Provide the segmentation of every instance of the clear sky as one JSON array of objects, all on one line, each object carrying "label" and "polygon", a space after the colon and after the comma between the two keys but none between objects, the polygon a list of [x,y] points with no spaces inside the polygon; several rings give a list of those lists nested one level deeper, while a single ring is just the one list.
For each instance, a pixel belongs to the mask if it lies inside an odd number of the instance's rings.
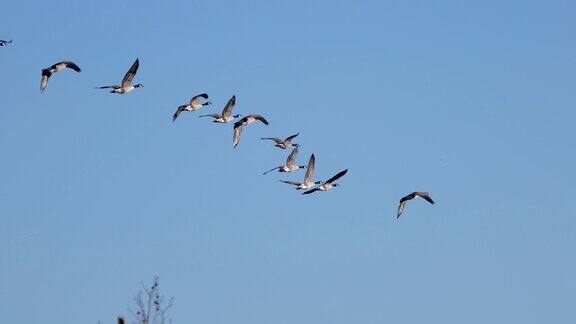
[{"label": "clear sky", "polygon": [[[4,323],[114,323],[116,315],[126,312],[140,281],[149,282],[159,274],[163,291],[176,298],[172,314],[175,323],[317,324],[382,323],[571,323],[576,319],[573,308],[576,295],[576,205],[574,201],[576,118],[576,3],[570,1],[156,1],[6,1],[1,5],[0,38],[15,41],[0,51],[0,321]],[[339,189],[304,197],[277,179],[300,179],[304,173],[285,175],[260,173],[285,161],[287,153],[258,138],[289,135],[299,131],[300,162],[315,152],[317,178],[324,179],[348,167]],[[232,125],[219,125],[186,112],[173,124],[170,119],[177,106],[206,91],[214,104],[205,113],[219,112],[232,94],[238,96],[235,113],[262,113],[271,125],[253,124],[244,130],[239,148],[232,150]],[[145,86],[126,95],[114,95],[92,87],[119,82],[137,56],[141,67],[134,81]],[[40,70],[64,59],[74,60],[83,72],[64,71],[53,75],[44,94],[39,94]],[[437,202],[433,207],[422,200],[410,203],[401,219],[394,218],[399,198],[413,191],[428,191]]]}]

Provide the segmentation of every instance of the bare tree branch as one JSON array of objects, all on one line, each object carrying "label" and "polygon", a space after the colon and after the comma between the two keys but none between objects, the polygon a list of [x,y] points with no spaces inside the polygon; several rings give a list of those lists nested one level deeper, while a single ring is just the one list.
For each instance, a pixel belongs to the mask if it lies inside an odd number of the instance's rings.
[{"label": "bare tree branch", "polygon": [[172,296],[166,304],[163,294],[161,295],[159,287],[159,277],[155,276],[153,279],[153,283],[149,288],[140,281],[141,289],[137,294],[132,297],[136,305],[136,310],[134,311],[129,306],[128,310],[131,315],[133,324],[171,324],[172,320],[168,316],[168,311],[173,305],[174,298]]}]

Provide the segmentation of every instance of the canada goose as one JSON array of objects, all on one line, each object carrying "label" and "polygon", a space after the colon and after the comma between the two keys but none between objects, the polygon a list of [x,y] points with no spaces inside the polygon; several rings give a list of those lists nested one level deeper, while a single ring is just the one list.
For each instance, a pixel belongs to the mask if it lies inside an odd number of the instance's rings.
[{"label": "canada goose", "polygon": [[143,87],[143,85],[141,84],[132,85],[132,81],[138,70],[139,66],[139,60],[138,57],[132,65],[129,70],[125,75],[120,85],[102,86],[96,88],[101,89],[114,89],[109,92],[114,93],[123,94],[131,91],[135,88]]},{"label": "canada goose", "polygon": [[303,192],[303,194],[310,194],[317,191],[327,191],[335,187],[339,187],[339,184],[333,182],[337,180],[343,176],[347,173],[348,169],[344,169],[346,170],[341,171],[326,181],[324,182],[319,186],[313,189]]},{"label": "canada goose", "polygon": [[188,104],[179,106],[173,116],[173,122],[178,118],[181,112],[186,111],[196,111],[200,109],[201,107],[210,105],[213,104],[209,101],[202,103],[201,102],[200,98],[208,99],[209,98],[207,94],[206,93],[202,93],[191,98],[190,102]]},{"label": "canada goose", "polygon": [[280,182],[293,185],[297,187],[295,189],[299,190],[304,189],[308,189],[314,186],[315,185],[323,183],[320,181],[314,181],[313,178],[315,163],[315,157],[313,153],[309,159],[309,160],[303,182],[288,181],[284,180],[280,180]]},{"label": "canada goose", "polygon": [[213,122],[218,123],[227,123],[231,121],[236,118],[242,117],[243,116],[239,114],[235,115],[232,115],[232,110],[234,107],[236,102],[236,98],[234,94],[229,100],[224,108],[222,112],[222,114],[213,114],[201,115],[198,117],[210,117],[214,118]]},{"label": "canada goose", "polygon": [[117,320],[118,319],[117,323],[120,324],[125,324],[125,321],[123,317],[122,316],[118,316]]},{"label": "canada goose", "polygon": [[293,147],[300,147],[300,145],[295,143],[292,143],[292,141],[295,137],[299,135],[299,133],[296,133],[298,134],[292,135],[283,140],[279,138],[261,138],[261,140],[271,140],[275,142],[275,147],[278,147],[282,149],[285,149]]},{"label": "canada goose", "polygon": [[430,203],[430,204],[434,204],[434,202],[427,192],[412,192],[412,193],[406,196],[401,198],[397,212],[397,219],[400,217],[403,212],[408,201],[419,197],[424,199]]},{"label": "canada goose", "polygon": [[2,40],[0,40],[0,47],[3,47],[7,45],[8,44],[12,43],[12,40],[8,41]]},{"label": "canada goose", "polygon": [[240,140],[240,136],[242,132],[242,128],[246,125],[248,125],[258,120],[267,125],[269,124],[267,120],[263,117],[259,115],[255,114],[251,114],[251,115],[246,116],[239,120],[234,123],[233,138],[233,146],[234,148],[238,145]]},{"label": "canada goose", "polygon": [[42,70],[41,85],[41,93],[44,91],[48,83],[48,81],[52,74],[61,71],[66,68],[69,68],[77,72],[81,72],[81,69],[74,63],[70,61],[62,61]]},{"label": "canada goose", "polygon": [[304,169],[308,167],[304,165],[300,166],[299,167],[296,163],[296,157],[298,153],[298,147],[297,147],[292,150],[292,151],[288,157],[285,165],[279,166],[271,169],[263,173],[263,175],[265,175],[270,172],[274,170],[278,169],[278,172],[290,172],[295,171],[299,169]]}]

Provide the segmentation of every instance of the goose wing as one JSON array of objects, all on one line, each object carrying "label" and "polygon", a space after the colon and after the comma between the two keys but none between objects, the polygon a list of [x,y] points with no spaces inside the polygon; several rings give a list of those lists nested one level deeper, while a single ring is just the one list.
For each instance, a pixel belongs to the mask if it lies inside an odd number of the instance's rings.
[{"label": "goose wing", "polygon": [[313,177],[315,165],[315,158],[314,154],[312,154],[309,160],[307,169],[305,175],[304,179],[304,183],[311,182],[313,182]]},{"label": "goose wing", "polygon": [[266,125],[270,124],[269,123],[265,118],[260,115],[256,114],[250,116],[254,117],[253,118],[260,121]]},{"label": "goose wing", "polygon": [[139,66],[139,59],[136,59],[136,60],[132,65],[128,71],[125,75],[121,83],[123,87],[131,85],[132,81],[138,70]]},{"label": "goose wing", "polygon": [[299,135],[299,133],[298,133],[294,135],[292,135],[290,136],[285,139],[285,143],[286,142],[290,143],[293,139]]},{"label": "goose wing", "polygon": [[174,114],[172,120],[173,122],[178,118],[180,114],[187,106],[188,105],[182,105],[178,107],[176,112]]},{"label": "goose wing", "polygon": [[240,138],[242,132],[242,128],[243,128],[242,124],[236,124],[234,125],[233,136],[233,146],[234,148],[239,144]]},{"label": "goose wing", "polygon": [[81,72],[81,69],[76,64],[71,61],[63,61],[57,64],[59,64],[65,65],[64,66],[73,70],[76,72]]},{"label": "goose wing", "polygon": [[261,140],[271,140],[275,142],[277,144],[281,144],[283,143],[282,139],[278,138],[272,138],[268,137],[270,138],[261,138]]},{"label": "goose wing", "polygon": [[303,192],[302,194],[310,194],[315,192],[319,190],[319,187],[318,187],[311,189]]},{"label": "goose wing", "polygon": [[190,106],[194,107],[196,105],[200,105],[200,98],[208,99],[209,98],[207,94],[206,93],[202,93],[202,94],[197,95],[191,98],[190,102]]},{"label": "goose wing", "polygon": [[200,115],[197,117],[211,117],[216,119],[218,118],[220,118],[223,117],[219,114],[206,114],[204,115]]},{"label": "goose wing", "polygon": [[401,200],[397,210],[397,218],[399,218],[403,212],[405,208],[405,206],[408,200]]},{"label": "goose wing", "polygon": [[279,180],[280,182],[293,185],[298,186],[302,185],[301,184],[300,182],[293,181],[283,180]]},{"label": "goose wing", "polygon": [[41,83],[40,87],[41,93],[44,91],[48,83],[49,78],[51,74],[49,71],[45,70],[42,71]]},{"label": "goose wing", "polygon": [[298,152],[298,148],[294,148],[290,154],[287,158],[286,163],[287,166],[291,165],[295,165],[296,163],[296,159]]},{"label": "goose wing", "polygon": [[223,116],[231,116],[232,110],[236,102],[236,98],[234,94],[229,100],[223,110],[222,115]]},{"label": "goose wing", "polygon": [[332,183],[334,182],[343,176],[347,173],[348,169],[344,169],[346,170],[341,171],[326,181],[324,182],[327,183]]},{"label": "goose wing", "polygon": [[424,192],[415,192],[414,194],[424,199],[430,203],[430,204],[434,204],[434,202],[431,197],[430,197],[428,193]]},{"label": "goose wing", "polygon": [[263,173],[263,175],[265,175],[274,170],[279,169],[282,167],[280,166],[273,168]]}]

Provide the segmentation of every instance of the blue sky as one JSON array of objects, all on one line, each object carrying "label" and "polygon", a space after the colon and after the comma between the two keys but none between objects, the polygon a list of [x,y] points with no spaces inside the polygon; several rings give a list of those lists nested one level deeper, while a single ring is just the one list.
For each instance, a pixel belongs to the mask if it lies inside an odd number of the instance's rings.
[{"label": "blue sky", "polygon": [[[3,91],[0,118],[0,316],[5,323],[113,323],[117,314],[125,313],[140,281],[149,282],[156,273],[166,295],[175,296],[174,323],[512,323],[574,322],[576,206],[572,203],[576,158],[575,99],[576,69],[576,7],[573,1],[440,1],[200,1],[140,2],[10,1],[3,4],[0,37],[15,42],[0,49],[0,87]],[[344,168],[350,169],[337,190],[304,197],[276,180],[301,178],[303,173],[286,176],[260,173],[285,161],[287,153],[258,138],[289,135],[300,131],[301,161],[316,153],[316,175],[323,180]],[[206,113],[219,112],[232,94],[237,95],[236,113],[262,113],[271,125],[253,124],[244,130],[239,148],[232,149],[232,125],[218,125],[187,112],[172,124],[174,109],[202,91],[208,93],[213,104]],[[118,82],[137,56],[141,65],[135,81],[145,86],[121,97],[92,87]],[[83,69],[80,75],[67,70],[53,76],[44,94],[39,94],[40,70],[62,59],[71,59]],[[399,198],[413,190],[428,191],[437,203],[433,207],[420,200],[409,205],[400,221],[394,218]]]}]

